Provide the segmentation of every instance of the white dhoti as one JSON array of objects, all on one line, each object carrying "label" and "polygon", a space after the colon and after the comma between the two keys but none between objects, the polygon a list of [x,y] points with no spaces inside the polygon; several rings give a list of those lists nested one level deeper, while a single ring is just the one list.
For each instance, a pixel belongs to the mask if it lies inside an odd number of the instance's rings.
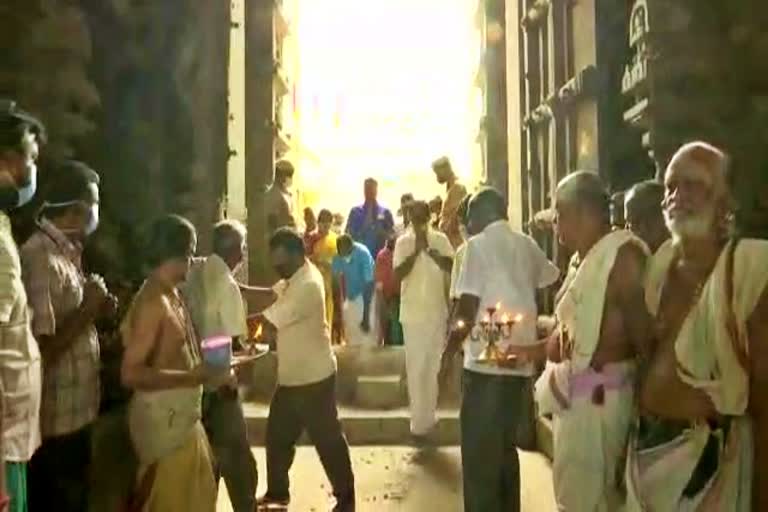
[{"label": "white dhoti", "polygon": [[[768,284],[768,241],[743,239],[733,252],[731,244],[723,250],[715,267],[702,289],[698,302],[692,307],[679,330],[674,345],[680,380],[708,395],[719,414],[731,419],[729,428],[712,431],[706,422],[691,422],[690,426],[672,440],[642,449],[632,439],[626,468],[627,484],[626,512],[721,512],[751,512],[752,461],[754,454],[751,421],[748,415],[749,393],[749,342],[765,342],[747,339],[747,323]],[[646,285],[646,301],[650,312],[656,316],[669,269],[675,258],[674,247],[668,243],[659,249],[650,263]],[[707,444],[712,438],[717,441],[717,466],[705,482],[697,482],[693,489],[689,487]]]},{"label": "white dhoti", "polygon": [[426,321],[424,322],[412,322],[403,324],[407,380],[411,419],[410,424],[411,433],[415,435],[426,435],[433,429],[437,421],[436,414],[438,395],[438,377],[443,349],[446,341],[445,334],[446,330],[444,321]]},{"label": "white dhoti", "polygon": [[[619,510],[623,500],[620,491],[628,434],[634,411],[634,390],[632,384],[634,373],[634,363],[608,365],[602,373],[587,374],[587,382],[574,388],[574,381],[571,381],[570,400],[569,406],[554,416],[553,426],[554,448],[553,475],[558,510],[568,512],[613,512]],[[594,389],[600,386],[604,389],[602,403],[593,403]]]},{"label": "white dhoti", "polygon": [[643,243],[626,231],[616,231],[604,237],[587,253],[577,271],[571,276],[555,310],[561,332],[561,342],[571,341],[569,359],[559,363],[550,363],[536,384],[535,394],[540,414],[552,413],[554,446],[553,477],[558,510],[570,512],[612,512],[620,509],[622,501],[620,490],[628,435],[634,409],[634,361],[606,365],[598,372],[591,367],[593,356],[599,345],[607,285],[619,250],[626,244],[634,244],[647,251]]},{"label": "white dhoti", "polygon": [[355,346],[375,346],[377,343],[377,329],[378,324],[377,320],[375,298],[372,298],[369,309],[369,321],[370,329],[367,333],[362,330],[361,325],[363,317],[364,307],[364,301],[362,296],[356,297],[358,298],[345,300],[342,310],[345,338],[348,345]]}]

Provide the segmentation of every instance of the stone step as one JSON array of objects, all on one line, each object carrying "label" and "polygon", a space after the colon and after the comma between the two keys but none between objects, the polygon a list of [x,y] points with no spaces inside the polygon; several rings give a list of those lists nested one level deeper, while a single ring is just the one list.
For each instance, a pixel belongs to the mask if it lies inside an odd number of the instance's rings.
[{"label": "stone step", "polygon": [[357,386],[355,392],[355,404],[360,407],[374,409],[391,409],[406,405],[407,399],[405,386],[402,377],[399,375],[361,375],[357,377]]},{"label": "stone step", "polygon": [[[345,434],[350,445],[399,445],[408,444],[410,437],[410,415],[408,409],[404,407],[388,410],[372,410],[353,407],[339,406],[339,415]],[[263,446],[265,441],[266,427],[269,405],[264,403],[245,402],[243,406],[251,446]],[[459,409],[447,408],[438,410],[438,423],[434,436],[434,442],[439,445],[458,445],[460,441]],[[305,432],[300,439],[299,444],[311,444]]]},{"label": "stone step", "polygon": [[[333,348],[338,362],[337,383],[337,397],[340,404],[359,405],[357,394],[360,377],[383,377],[390,378],[394,375],[400,376],[402,380],[400,400],[396,405],[403,406],[407,404],[407,386],[405,376],[405,352],[403,346],[389,347],[360,347],[338,346]],[[270,399],[277,380],[277,363],[275,354],[270,353],[240,370],[240,380],[244,388],[243,395],[247,400],[258,402],[266,402]],[[460,402],[460,386],[461,362],[457,357],[453,378],[441,392],[441,402],[449,407],[458,406]]]}]

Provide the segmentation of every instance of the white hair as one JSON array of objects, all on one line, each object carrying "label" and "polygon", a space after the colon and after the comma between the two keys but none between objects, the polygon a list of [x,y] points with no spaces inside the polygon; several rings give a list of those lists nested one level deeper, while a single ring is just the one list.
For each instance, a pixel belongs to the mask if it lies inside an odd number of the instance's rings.
[{"label": "white hair", "polygon": [[711,144],[701,141],[694,141],[685,144],[678,149],[670,161],[666,169],[665,175],[667,175],[674,169],[679,169],[686,164],[695,164],[701,169],[707,172],[711,180],[711,188],[715,195],[719,199],[729,196],[728,175],[729,159],[725,152]]}]

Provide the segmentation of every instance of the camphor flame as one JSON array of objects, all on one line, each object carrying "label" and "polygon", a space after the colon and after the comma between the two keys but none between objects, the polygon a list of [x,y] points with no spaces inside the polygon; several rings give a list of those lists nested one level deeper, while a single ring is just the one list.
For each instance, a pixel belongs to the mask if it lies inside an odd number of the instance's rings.
[{"label": "camphor flame", "polygon": [[261,323],[258,323],[254,332],[253,338],[256,339],[260,338],[262,334],[263,328]]}]

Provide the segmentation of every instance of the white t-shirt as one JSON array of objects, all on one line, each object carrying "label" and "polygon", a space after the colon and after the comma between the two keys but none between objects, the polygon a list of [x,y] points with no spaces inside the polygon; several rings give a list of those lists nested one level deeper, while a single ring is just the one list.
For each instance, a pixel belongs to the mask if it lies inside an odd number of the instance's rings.
[{"label": "white t-shirt", "polygon": [[[417,258],[411,271],[401,283],[400,321],[404,323],[429,322],[445,322],[448,315],[448,307],[445,287],[447,275],[428,254],[422,251]],[[396,268],[412,255],[415,249],[416,235],[413,230],[409,230],[397,239],[393,257],[393,267]],[[429,248],[438,251],[442,256],[453,257],[453,248],[446,235],[430,228],[427,233],[427,243]]]},{"label": "white t-shirt", "polygon": [[220,256],[214,254],[206,258],[194,261],[186,281],[181,289],[189,310],[192,321],[201,340],[213,336],[247,337],[247,331],[245,306],[239,286],[235,280],[229,267]]},{"label": "white t-shirt", "polygon": [[277,301],[262,313],[277,329],[278,384],[282,386],[297,386],[320,382],[336,372],[336,361],[331,348],[331,338],[325,312],[325,289],[322,274],[312,263],[306,262],[290,279],[281,281],[275,287],[278,297]]},{"label": "white t-shirt", "polygon": [[[509,339],[500,341],[498,345],[502,350],[511,344],[525,345],[535,343],[537,311],[535,296],[536,289],[551,285],[558,279],[559,271],[549,260],[533,239],[526,235],[514,231],[506,221],[497,221],[487,226],[483,232],[467,240],[455,292],[457,296],[467,294],[481,298],[476,322],[480,321],[486,314],[487,309],[501,303],[501,311],[513,317],[519,314],[523,316],[522,321],[514,326]],[[465,368],[476,372],[503,375],[533,375],[533,364],[511,370],[476,363],[476,359],[487,343],[483,340],[472,341],[469,336],[465,342]]]}]

